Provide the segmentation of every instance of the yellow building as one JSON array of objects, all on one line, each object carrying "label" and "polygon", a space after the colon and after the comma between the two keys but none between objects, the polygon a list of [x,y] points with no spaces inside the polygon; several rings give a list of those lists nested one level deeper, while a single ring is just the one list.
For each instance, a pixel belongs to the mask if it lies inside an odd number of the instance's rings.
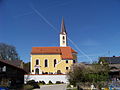
[{"label": "yellow building", "polygon": [[71,65],[77,62],[77,52],[71,48],[72,47],[67,46],[67,35],[64,23],[64,20],[62,20],[61,28],[60,37],[60,47],[32,47],[31,56],[31,74],[64,74],[69,70]]}]

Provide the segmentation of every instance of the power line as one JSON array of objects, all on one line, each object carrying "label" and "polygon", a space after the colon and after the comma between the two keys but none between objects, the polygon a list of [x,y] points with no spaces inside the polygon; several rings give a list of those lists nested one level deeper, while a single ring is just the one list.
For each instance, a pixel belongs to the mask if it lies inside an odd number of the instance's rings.
[{"label": "power line", "polygon": [[[58,29],[53,26],[41,13],[35,8],[34,9],[33,5],[30,5],[30,6],[35,13],[39,16],[49,25],[57,32],[58,32]],[[80,49],[77,45],[78,44],[75,44],[68,36],[68,40],[74,45],[76,49],[80,52],[86,57],[90,60],[91,63],[94,61],[86,54],[81,50]]]}]

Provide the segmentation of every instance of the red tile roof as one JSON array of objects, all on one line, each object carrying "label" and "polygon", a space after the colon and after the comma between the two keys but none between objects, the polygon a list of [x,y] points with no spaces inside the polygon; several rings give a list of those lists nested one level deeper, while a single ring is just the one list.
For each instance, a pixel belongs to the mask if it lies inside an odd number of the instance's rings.
[{"label": "red tile roof", "polygon": [[61,58],[64,59],[73,59],[73,57],[72,53],[78,53],[70,47],[32,47],[32,51],[31,54],[61,54]]}]

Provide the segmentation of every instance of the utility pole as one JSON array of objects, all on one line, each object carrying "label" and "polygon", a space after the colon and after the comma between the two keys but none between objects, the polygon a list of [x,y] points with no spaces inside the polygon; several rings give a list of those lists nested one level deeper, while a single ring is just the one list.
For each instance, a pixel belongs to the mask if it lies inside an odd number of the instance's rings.
[{"label": "utility pole", "polygon": [[108,59],[110,62],[111,65],[110,55],[110,51],[108,51],[108,53],[109,59]]}]

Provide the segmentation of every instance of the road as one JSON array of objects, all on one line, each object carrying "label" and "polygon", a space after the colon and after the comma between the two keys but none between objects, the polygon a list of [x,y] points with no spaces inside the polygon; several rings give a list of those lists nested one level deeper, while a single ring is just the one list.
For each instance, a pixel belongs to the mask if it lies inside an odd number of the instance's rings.
[{"label": "road", "polygon": [[67,85],[65,84],[62,84],[58,85],[47,85],[39,86],[42,88],[38,89],[33,89],[36,90],[66,90]]}]

